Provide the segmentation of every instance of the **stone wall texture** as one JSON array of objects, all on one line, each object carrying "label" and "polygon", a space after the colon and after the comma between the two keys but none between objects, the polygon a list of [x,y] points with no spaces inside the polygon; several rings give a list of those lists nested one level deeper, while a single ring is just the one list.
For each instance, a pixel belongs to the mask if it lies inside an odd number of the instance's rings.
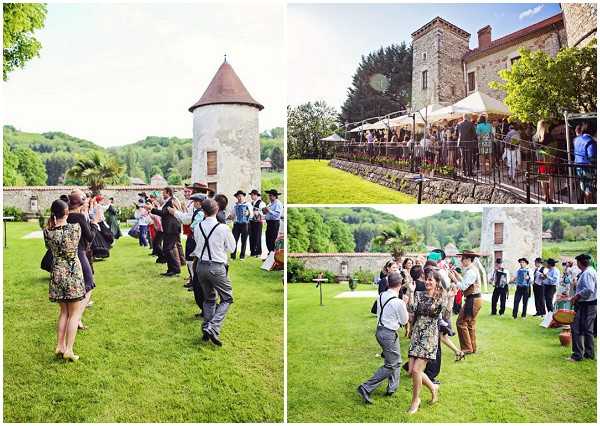
[{"label": "stone wall texture", "polygon": [[[413,40],[413,65],[412,88],[412,109],[419,109],[430,104],[451,104],[463,98],[465,94],[463,75],[462,57],[469,49],[469,39],[456,33],[450,28],[441,23],[436,23],[424,34],[417,37]],[[428,73],[428,89],[422,89],[422,73],[425,69]]]},{"label": "stone wall texture", "polygon": [[[193,127],[192,176],[193,181],[216,182],[216,191],[232,197],[235,192],[240,189],[247,193],[254,189],[261,190],[260,150],[258,116],[258,109],[247,105],[227,104],[206,105],[195,109],[193,113],[194,121]],[[217,151],[217,175],[207,175],[207,151]]]},{"label": "stone wall texture", "polygon": [[390,254],[384,253],[289,253],[287,258],[293,258],[302,261],[307,268],[331,272],[336,275],[342,275],[342,262],[347,262],[348,274],[352,274],[360,270],[372,272],[375,274],[379,272],[387,261],[391,259]]},{"label": "stone wall texture", "polygon": [[[527,258],[532,266],[536,257],[541,257],[542,247],[542,208],[537,207],[484,207],[482,217],[481,240],[480,248],[483,253],[490,255],[487,267],[491,271],[494,254],[497,250],[501,252],[506,267],[513,272],[519,268],[518,259],[522,257]],[[503,223],[503,238],[501,244],[495,244],[494,229],[496,223]]]},{"label": "stone wall texture", "polygon": [[[431,178],[423,184],[422,202],[432,204],[510,204],[525,203],[524,199],[492,185],[472,183],[440,178]],[[330,161],[331,166],[356,175],[383,186],[417,197],[419,188],[417,183],[412,180],[418,175],[392,169],[342,160],[335,159]]]},{"label": "stone wall texture", "polygon": [[[555,57],[561,47],[566,47],[567,43],[566,33],[563,28],[557,32],[554,31],[542,34],[515,45],[506,48],[482,57],[466,61],[466,73],[474,71],[476,84],[475,90],[485,93],[496,99],[503,100],[506,95],[503,91],[496,90],[489,87],[489,84],[493,81],[501,81],[497,73],[501,70],[510,68],[512,59],[520,55],[518,52],[520,48],[525,48],[531,50],[537,51],[541,50]],[[471,90],[467,95],[474,93]]]},{"label": "stone wall texture", "polygon": [[567,38],[569,47],[581,47],[587,45],[591,40],[597,36],[597,5],[594,1],[587,3],[561,3],[565,25]]},{"label": "stone wall texture", "polygon": [[[33,213],[30,208],[30,198],[35,195],[38,199],[38,205],[41,212],[50,207],[51,203],[63,194],[69,194],[72,190],[78,188],[86,192],[87,188],[74,186],[52,186],[36,187],[33,186],[29,187],[3,187],[3,206],[9,206],[16,207],[26,212]],[[114,197],[114,202],[117,207],[129,207],[138,200],[138,193],[144,191],[147,193],[151,191],[161,191],[164,187],[140,186],[109,186],[102,190],[102,195],[108,197]],[[183,186],[171,186],[175,190],[175,194],[179,199],[183,199]]]}]

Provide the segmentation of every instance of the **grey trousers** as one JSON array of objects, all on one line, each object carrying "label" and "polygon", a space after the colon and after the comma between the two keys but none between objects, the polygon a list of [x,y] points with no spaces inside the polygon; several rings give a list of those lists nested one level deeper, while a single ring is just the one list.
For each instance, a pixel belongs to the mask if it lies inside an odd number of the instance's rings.
[{"label": "grey trousers", "polygon": [[401,362],[401,358],[399,341],[396,332],[382,327],[377,327],[376,334],[376,338],[383,351],[384,365],[377,370],[371,378],[362,384],[362,387],[369,393],[375,390],[384,380],[388,379],[388,383],[387,392],[395,392],[399,384],[399,374]]},{"label": "grey trousers", "polygon": [[596,321],[597,305],[579,305],[577,309],[574,321],[571,325],[572,341],[572,353],[571,357],[576,360],[580,360],[584,358],[594,359],[594,325]]},{"label": "grey trousers", "polygon": [[[230,305],[233,301],[232,286],[227,276],[225,264],[212,264],[197,262],[196,271],[197,275],[197,279],[205,298],[203,305],[203,319],[202,330],[216,334],[218,337]],[[217,304],[217,295],[221,301]]]}]

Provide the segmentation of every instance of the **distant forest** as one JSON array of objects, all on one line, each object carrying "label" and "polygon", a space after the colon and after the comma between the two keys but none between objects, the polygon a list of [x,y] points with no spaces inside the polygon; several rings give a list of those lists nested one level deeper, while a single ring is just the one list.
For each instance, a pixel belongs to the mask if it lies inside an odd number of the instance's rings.
[{"label": "distant forest", "polygon": [[[65,173],[79,158],[83,158],[94,152],[99,152],[108,157],[114,157],[125,167],[119,183],[127,184],[131,178],[139,178],[148,184],[151,177],[157,174],[162,175],[171,184],[177,184],[189,178],[191,173],[191,156],[192,150],[191,139],[183,139],[171,137],[148,136],[143,140],[130,144],[106,149],[92,142],[60,132],[32,133],[18,130],[8,124],[3,128],[4,146],[4,186],[78,184],[76,180],[65,177]],[[283,128],[279,127],[264,132],[260,134],[261,150],[261,160],[271,158],[275,169],[282,170],[284,165],[283,150]]]},{"label": "distant forest", "polygon": [[[313,252],[317,253],[336,252],[389,252],[391,240],[404,243],[407,250],[425,250],[426,246],[442,247],[449,243],[453,243],[460,249],[471,249],[480,246],[481,220],[481,213],[445,210],[435,215],[415,220],[403,220],[393,215],[372,208],[362,207],[353,208],[288,208],[288,248],[290,252]],[[596,209],[578,209],[566,208],[543,208],[543,229],[552,231],[554,241],[594,240],[596,236]]]}]

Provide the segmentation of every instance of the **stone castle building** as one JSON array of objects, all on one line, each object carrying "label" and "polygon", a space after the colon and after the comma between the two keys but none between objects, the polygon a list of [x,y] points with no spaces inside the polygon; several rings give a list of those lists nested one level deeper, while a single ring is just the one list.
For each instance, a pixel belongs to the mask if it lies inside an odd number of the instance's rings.
[{"label": "stone castle building", "polygon": [[201,98],[188,109],[193,115],[192,170],[192,181],[205,181],[210,188],[231,198],[236,191],[240,189],[247,192],[257,188],[260,192],[261,170],[258,113],[264,107],[254,100],[229,63],[225,60],[218,70]]},{"label": "stone castle building", "polygon": [[482,216],[480,251],[487,256],[487,267],[490,271],[496,258],[503,258],[505,267],[513,271],[518,267],[517,259],[524,257],[528,259],[531,265],[536,257],[541,257],[542,249],[542,209],[538,207],[525,208],[521,207],[484,207]]},{"label": "stone castle building", "polygon": [[488,24],[477,32],[478,44],[475,49],[468,48],[471,34],[438,16],[412,33],[413,55],[412,96],[412,109],[419,109],[431,104],[436,105],[450,105],[478,90],[502,101],[505,94],[489,87],[490,81],[499,80],[498,71],[512,67],[512,63],[519,59],[519,49],[541,50],[554,57],[561,48],[569,46],[584,46],[596,36],[596,3],[586,3],[582,4],[562,4],[563,12],[495,40],[492,37],[492,29]]}]

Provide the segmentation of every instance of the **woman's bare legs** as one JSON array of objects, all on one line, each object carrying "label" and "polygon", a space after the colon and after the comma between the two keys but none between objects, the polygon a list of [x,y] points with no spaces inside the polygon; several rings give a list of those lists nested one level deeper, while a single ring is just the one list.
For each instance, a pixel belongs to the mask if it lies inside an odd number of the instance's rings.
[{"label": "woman's bare legs", "polygon": [[78,328],[78,325],[80,317],[81,307],[81,303],[74,302],[72,303],[67,303],[66,305],[68,313],[68,318],[66,330],[66,335],[65,354],[73,354],[73,347]]},{"label": "woman's bare legs", "polygon": [[81,329],[85,329],[88,328],[84,326],[81,320],[85,311],[86,308],[91,298],[92,292],[94,290],[89,290],[85,295],[84,299],[80,302],[81,310],[78,322],[78,327]]},{"label": "woman's bare legs", "polygon": [[441,335],[441,341],[457,355],[461,352],[455,345],[449,337],[448,335],[440,333]]},{"label": "woman's bare legs", "polygon": [[68,317],[67,303],[59,302],[59,306],[60,310],[57,325],[57,343],[55,351],[56,354],[63,354],[65,351],[65,341]]},{"label": "woman's bare legs", "polygon": [[429,389],[432,396],[431,403],[437,402],[438,398],[438,386],[433,384],[429,378],[424,372],[427,360],[423,359],[410,357],[409,362],[409,373],[412,375],[413,389],[411,405],[408,411],[409,414],[413,414],[417,412],[421,401],[420,398],[420,392],[424,384]]}]

